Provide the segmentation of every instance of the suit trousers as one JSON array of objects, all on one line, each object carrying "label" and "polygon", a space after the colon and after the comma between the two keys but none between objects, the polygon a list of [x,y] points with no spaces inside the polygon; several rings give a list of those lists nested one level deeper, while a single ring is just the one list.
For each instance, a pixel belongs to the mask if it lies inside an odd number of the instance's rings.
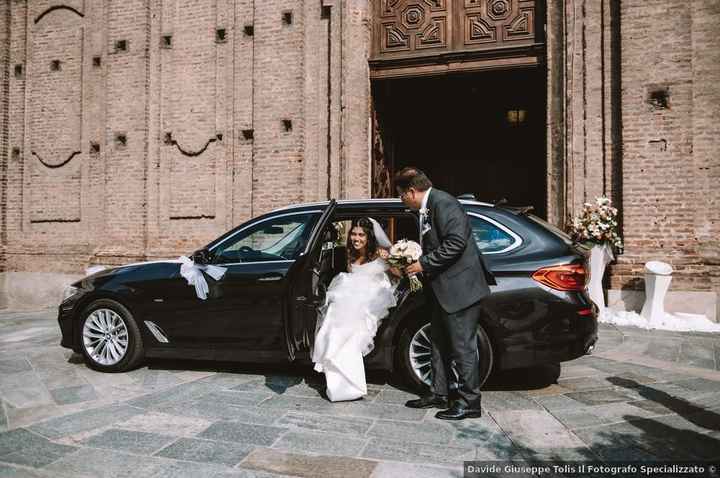
[{"label": "suit trousers", "polygon": [[431,303],[431,325],[432,357],[431,362],[433,377],[431,391],[437,395],[449,396],[449,379],[455,379],[451,376],[453,361],[458,373],[458,393],[457,400],[462,401],[464,406],[472,408],[480,408],[481,394],[479,380],[479,361],[477,347],[477,328],[482,310],[480,301],[466,308],[454,313],[448,313],[441,307],[433,291],[428,286],[427,296]]}]

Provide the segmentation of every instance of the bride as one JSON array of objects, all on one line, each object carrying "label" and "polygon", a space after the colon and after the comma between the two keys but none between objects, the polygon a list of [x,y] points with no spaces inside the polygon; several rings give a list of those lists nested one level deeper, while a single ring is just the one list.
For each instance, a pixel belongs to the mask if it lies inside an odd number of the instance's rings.
[{"label": "bride", "polygon": [[379,323],[396,304],[395,287],[388,274],[401,275],[400,271],[389,267],[385,260],[391,244],[379,223],[370,217],[353,221],[347,241],[347,273],[340,273],[332,281],[328,289],[325,302],[318,320],[312,360],[315,364],[314,369],[326,375],[327,395],[332,402],[357,399],[367,394],[363,357],[373,349],[373,342]]}]

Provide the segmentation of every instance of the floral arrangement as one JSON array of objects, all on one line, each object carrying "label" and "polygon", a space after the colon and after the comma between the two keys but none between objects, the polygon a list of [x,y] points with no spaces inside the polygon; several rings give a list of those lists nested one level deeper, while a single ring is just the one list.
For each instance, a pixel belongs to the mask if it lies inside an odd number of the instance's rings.
[{"label": "floral arrangement", "polygon": [[585,203],[582,210],[579,215],[575,217],[570,228],[570,234],[574,240],[582,243],[597,244],[608,244],[618,251],[622,251],[623,244],[618,232],[617,209],[612,207],[611,200],[605,196],[601,196],[596,199],[595,204]]},{"label": "floral arrangement", "polygon": [[338,246],[342,246],[345,244],[347,236],[347,226],[346,222],[334,222],[333,225],[337,232],[337,239],[335,245]]},{"label": "floral arrangement", "polygon": [[[389,255],[387,262],[392,266],[402,269],[418,260],[422,254],[422,247],[416,242],[405,239],[401,239],[390,248]],[[409,276],[410,286],[410,291],[413,292],[420,290],[423,286],[419,278],[414,274]]]}]

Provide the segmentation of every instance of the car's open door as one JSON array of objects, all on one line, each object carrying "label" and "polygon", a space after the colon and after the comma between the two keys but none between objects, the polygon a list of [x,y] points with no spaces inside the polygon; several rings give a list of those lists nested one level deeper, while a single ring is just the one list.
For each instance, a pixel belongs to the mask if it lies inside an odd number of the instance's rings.
[{"label": "car's open door", "polygon": [[336,239],[337,235],[332,224],[332,217],[337,205],[336,200],[332,198],[317,224],[312,233],[305,252],[297,262],[291,273],[288,290],[287,305],[285,320],[285,331],[288,355],[290,360],[295,360],[297,351],[311,351],[314,339],[316,325],[319,308],[323,305],[327,274],[323,265],[333,255],[333,249],[327,245]]}]

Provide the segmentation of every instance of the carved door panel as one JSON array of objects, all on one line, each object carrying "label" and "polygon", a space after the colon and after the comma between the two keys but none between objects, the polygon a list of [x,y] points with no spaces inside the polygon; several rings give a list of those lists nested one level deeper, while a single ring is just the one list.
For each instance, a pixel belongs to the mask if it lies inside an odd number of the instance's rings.
[{"label": "carved door panel", "polygon": [[473,51],[492,50],[513,46],[522,47],[533,46],[536,42],[536,0],[380,0],[375,3],[373,27],[373,60],[412,58]]},{"label": "carved door panel", "polygon": [[463,25],[456,31],[455,46],[459,49],[491,49],[510,46],[525,46],[532,45],[535,40],[535,0],[464,0],[456,3],[463,5],[458,11],[459,21]]},{"label": "carved door panel", "polygon": [[381,0],[375,3],[376,7],[374,23],[374,47],[373,52],[375,57],[394,56],[399,53],[404,56],[410,53],[430,51],[435,54],[451,51],[450,42],[452,30],[452,19],[451,10],[447,4],[452,4],[452,0]]}]

